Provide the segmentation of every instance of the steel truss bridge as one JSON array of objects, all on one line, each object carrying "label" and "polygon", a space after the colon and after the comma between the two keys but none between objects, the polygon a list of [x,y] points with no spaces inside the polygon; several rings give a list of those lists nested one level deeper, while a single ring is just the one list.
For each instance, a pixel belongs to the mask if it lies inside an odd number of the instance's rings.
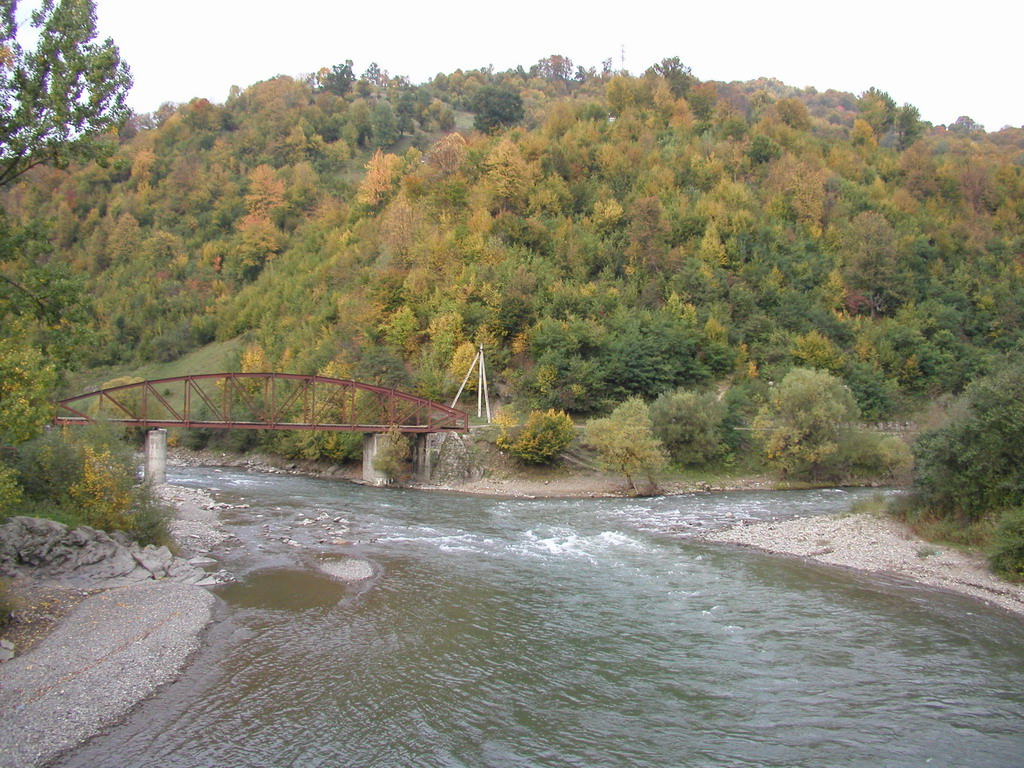
[{"label": "steel truss bridge", "polygon": [[58,401],[55,421],[57,425],[82,424],[100,420],[147,428],[190,428],[348,431],[378,433],[397,427],[402,433],[415,434],[469,430],[468,413],[395,389],[328,377],[281,373],[235,373],[191,375],[137,382],[95,391]]}]

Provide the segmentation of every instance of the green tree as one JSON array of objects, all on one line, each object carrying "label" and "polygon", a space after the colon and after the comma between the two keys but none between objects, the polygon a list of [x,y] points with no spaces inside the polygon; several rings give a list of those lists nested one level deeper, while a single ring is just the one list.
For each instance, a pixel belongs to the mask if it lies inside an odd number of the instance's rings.
[{"label": "green tree", "polygon": [[1024,506],[1024,362],[1016,361],[1003,369],[973,382],[952,409],[952,416],[946,424],[922,434],[915,444],[916,461],[914,487],[919,503],[933,513],[972,521],[980,519],[990,512]]},{"label": "green tree", "polygon": [[771,392],[768,403],[762,408],[754,422],[755,433],[764,442],[769,462],[781,471],[784,477],[815,480],[825,479],[826,470],[839,449],[851,422],[859,416],[856,403],[850,390],[837,378],[823,371],[804,368],[793,368]]},{"label": "green tree", "polygon": [[896,110],[894,123],[897,139],[897,144],[900,151],[906,150],[911,145],[920,138],[924,131],[924,127],[920,119],[920,114],[917,108],[909,104],[905,104]]},{"label": "green tree", "polygon": [[896,103],[888,94],[873,87],[861,95],[858,105],[861,117],[870,125],[879,140],[893,127],[896,117]]},{"label": "green tree", "polygon": [[872,316],[890,313],[907,295],[907,278],[905,261],[900,259],[900,247],[898,233],[883,215],[875,211],[863,211],[852,220],[842,233],[840,243],[843,261],[843,275],[852,293],[849,302],[855,305],[866,306]]},{"label": "green tree", "polygon": [[31,26],[38,35],[34,50],[25,50],[17,23],[17,0],[7,0],[0,5],[0,186],[6,185],[33,167],[43,164],[65,167],[71,162],[105,158],[113,151],[113,146],[98,140],[100,136],[120,126],[131,113],[125,102],[132,80],[127,65],[122,62],[117,48],[110,39],[96,44],[96,23],[94,3],[89,0],[45,0],[31,14]]},{"label": "green tree", "polygon": [[599,461],[604,468],[625,475],[630,488],[634,492],[640,492],[637,482],[638,476],[645,476],[652,487],[655,487],[655,476],[667,465],[667,457],[661,442],[654,436],[648,407],[639,397],[633,397],[620,404],[609,416],[591,420],[585,427],[584,442],[598,452]]},{"label": "green tree", "polygon": [[651,67],[650,71],[664,78],[672,94],[677,98],[685,97],[689,90],[698,80],[692,75],[690,67],[681,63],[678,56],[664,59]]},{"label": "green tree", "polygon": [[768,136],[763,134],[757,134],[752,139],[749,147],[746,152],[747,156],[756,164],[762,164],[767,163],[781,156],[783,151],[781,146],[779,145]]},{"label": "green tree", "polygon": [[389,147],[397,141],[400,135],[397,118],[391,105],[386,101],[380,101],[374,108],[371,116],[372,142],[374,148],[380,148]]},{"label": "green tree", "polygon": [[[100,137],[123,123],[129,113],[124,101],[132,80],[111,40],[95,45],[95,5],[87,0],[44,0],[30,16],[35,33],[35,49],[26,50],[17,23],[17,1],[9,0],[0,5],[0,187],[10,184],[31,168],[46,164],[65,168],[70,162],[106,158],[112,150]],[[0,279],[9,286],[0,299],[0,334],[7,338],[0,354],[0,410],[5,413],[3,441],[22,442],[45,421],[42,403],[54,383],[55,365],[67,363],[82,339],[75,331],[83,327],[82,289],[64,266],[49,263],[44,231],[14,224],[0,213]]]},{"label": "green tree", "polygon": [[323,68],[316,74],[316,83],[318,88],[333,93],[338,96],[345,96],[351,89],[356,79],[352,60],[346,60],[343,64],[335,65],[329,69]]},{"label": "green tree", "polygon": [[680,389],[660,396],[650,405],[650,414],[653,424],[653,433],[663,444],[673,460],[681,466],[701,466],[721,456],[725,449],[722,437],[722,426],[727,410],[726,404],[718,398],[714,392],[697,392]]},{"label": "green tree", "polygon": [[495,131],[502,127],[514,125],[523,119],[524,113],[522,98],[518,93],[510,88],[502,86],[487,85],[480,88],[473,97],[471,105],[472,111],[476,113],[474,120],[474,127],[481,132],[488,133]]}]

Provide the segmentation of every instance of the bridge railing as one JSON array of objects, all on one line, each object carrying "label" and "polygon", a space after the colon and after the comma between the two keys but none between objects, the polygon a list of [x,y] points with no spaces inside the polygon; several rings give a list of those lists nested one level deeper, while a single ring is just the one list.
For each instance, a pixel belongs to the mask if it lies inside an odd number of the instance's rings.
[{"label": "bridge railing", "polygon": [[317,430],[335,431],[382,432],[396,425],[402,432],[415,433],[468,430],[468,415],[463,411],[414,395],[390,388],[330,377],[281,373],[216,373],[175,377],[131,383],[87,393],[58,401],[55,424],[80,424],[100,419],[141,427],[200,427],[222,429]]}]

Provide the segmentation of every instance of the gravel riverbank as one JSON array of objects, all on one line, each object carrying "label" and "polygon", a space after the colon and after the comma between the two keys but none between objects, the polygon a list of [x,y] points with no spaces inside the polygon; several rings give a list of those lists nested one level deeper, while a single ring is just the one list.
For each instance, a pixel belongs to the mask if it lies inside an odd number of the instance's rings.
[{"label": "gravel riverbank", "polygon": [[[200,647],[203,631],[212,620],[216,597],[202,587],[165,578],[103,589],[83,590],[43,583],[12,585],[16,595],[41,597],[43,610],[57,613],[31,641],[31,646],[17,647],[16,657],[0,665],[0,768],[40,768],[122,719],[128,712],[162,686],[176,679],[192,654]],[[228,538],[215,516],[216,503],[203,491],[163,485],[158,493],[180,511],[171,529],[188,557],[202,555]]]},{"label": "gravel riverbank", "polygon": [[699,534],[701,540],[751,547],[767,552],[804,558],[826,564],[891,575],[968,595],[1024,617],[1024,584],[1011,584],[993,575],[982,556],[965,553],[951,548],[937,546],[920,539],[903,524],[893,519],[867,514],[849,514],[834,516],[816,516],[738,526]]}]

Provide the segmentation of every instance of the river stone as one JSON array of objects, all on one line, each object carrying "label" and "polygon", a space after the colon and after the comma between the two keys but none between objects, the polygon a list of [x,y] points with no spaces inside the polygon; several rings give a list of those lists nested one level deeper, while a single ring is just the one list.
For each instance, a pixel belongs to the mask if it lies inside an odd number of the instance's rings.
[{"label": "river stone", "polygon": [[322,560],[317,563],[318,568],[326,574],[343,581],[359,581],[367,579],[374,575],[373,565],[369,561],[353,558],[343,558],[345,559]]}]

